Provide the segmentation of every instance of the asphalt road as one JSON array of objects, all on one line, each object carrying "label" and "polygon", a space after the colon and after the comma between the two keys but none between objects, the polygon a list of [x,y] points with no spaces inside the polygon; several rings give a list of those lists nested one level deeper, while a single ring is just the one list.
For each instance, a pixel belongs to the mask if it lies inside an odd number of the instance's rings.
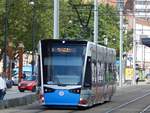
[{"label": "asphalt road", "polygon": [[[71,109],[57,109],[47,108],[42,106],[37,102],[34,103],[29,105],[18,107],[6,109],[0,110],[0,113],[150,113],[150,109],[148,107],[150,104],[150,94],[147,93],[150,93],[150,85],[146,84],[147,85],[141,84],[143,85],[127,86],[122,88],[118,88],[116,93],[113,97],[111,102],[109,102],[99,105],[97,105],[91,108],[85,110]],[[143,110],[145,109],[146,111]]]}]

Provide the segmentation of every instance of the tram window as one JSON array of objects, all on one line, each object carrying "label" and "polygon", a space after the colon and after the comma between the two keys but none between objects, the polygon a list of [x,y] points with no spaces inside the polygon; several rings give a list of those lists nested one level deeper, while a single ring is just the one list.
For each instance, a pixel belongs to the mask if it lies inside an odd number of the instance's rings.
[{"label": "tram window", "polygon": [[104,66],[104,71],[105,83],[107,80],[107,63],[105,63]]},{"label": "tram window", "polygon": [[110,62],[108,69],[109,67],[109,81],[112,81],[112,73],[113,75],[112,70],[112,64]]},{"label": "tram window", "polygon": [[96,75],[97,77],[96,72],[96,61],[92,61],[91,66],[91,70],[92,80],[92,84],[95,85],[96,85]]},{"label": "tram window", "polygon": [[38,56],[38,79],[37,77],[38,81],[38,86],[41,86],[41,72],[40,65],[41,67],[40,62],[40,56]]},{"label": "tram window", "polygon": [[97,69],[98,81],[99,84],[102,83],[103,79],[102,72],[103,71],[101,67],[101,63],[100,60],[97,64]]},{"label": "tram window", "polygon": [[105,81],[108,82],[109,82],[109,68],[107,63],[105,63]]},{"label": "tram window", "polygon": [[113,67],[113,81],[116,81],[117,80],[116,75],[117,77],[116,73],[117,75],[116,67],[113,63],[112,69]]},{"label": "tram window", "polygon": [[104,62],[101,63],[101,68],[102,78],[103,84],[105,80],[105,67],[103,66],[105,66]]},{"label": "tram window", "polygon": [[110,62],[109,67],[109,72],[112,72],[112,64]]},{"label": "tram window", "polygon": [[84,83],[84,87],[91,87],[91,78],[92,80],[91,75],[92,74],[91,71],[92,71],[91,68],[91,57],[87,57],[87,61],[86,65],[87,63],[86,68],[85,76],[84,81],[85,79]]}]

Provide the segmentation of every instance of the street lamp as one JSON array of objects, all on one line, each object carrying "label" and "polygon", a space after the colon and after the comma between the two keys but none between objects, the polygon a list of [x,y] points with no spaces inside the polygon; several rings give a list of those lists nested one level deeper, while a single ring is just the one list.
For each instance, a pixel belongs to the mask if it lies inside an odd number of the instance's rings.
[{"label": "street lamp", "polygon": [[108,43],[108,38],[106,38],[108,37],[104,38],[104,43],[107,47]]},{"label": "street lamp", "polygon": [[29,3],[30,5],[34,5],[34,1],[30,1]]},{"label": "street lamp", "polygon": [[32,0],[28,3],[31,5],[32,5],[32,63],[31,61],[32,67],[32,76],[34,72],[34,62],[35,64],[34,60],[34,56],[35,44],[35,4],[34,0]]},{"label": "street lamp", "polygon": [[102,41],[98,41],[98,43],[103,44],[107,47],[108,45],[108,37],[105,35],[101,36],[105,39]]}]

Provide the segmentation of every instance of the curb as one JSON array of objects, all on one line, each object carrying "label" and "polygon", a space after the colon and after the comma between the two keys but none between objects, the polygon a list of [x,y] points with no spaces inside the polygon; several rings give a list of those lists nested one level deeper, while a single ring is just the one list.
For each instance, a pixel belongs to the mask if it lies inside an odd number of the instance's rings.
[{"label": "curb", "polygon": [[36,101],[37,101],[37,94],[30,94],[19,98],[17,98],[6,100],[0,101],[0,109],[4,109],[12,107],[20,106],[30,104]]}]

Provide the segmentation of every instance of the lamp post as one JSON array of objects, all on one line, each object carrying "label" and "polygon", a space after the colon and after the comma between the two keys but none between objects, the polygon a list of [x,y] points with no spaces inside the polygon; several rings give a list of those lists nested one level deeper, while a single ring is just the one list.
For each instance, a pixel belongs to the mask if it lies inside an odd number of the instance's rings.
[{"label": "lamp post", "polygon": [[97,45],[98,37],[98,0],[94,0],[94,41]]},{"label": "lamp post", "polygon": [[133,2],[134,6],[133,4],[134,8],[133,6],[133,14],[134,12],[133,16],[134,14],[133,21],[133,77],[132,82],[134,86],[136,84],[135,80],[136,76],[136,64],[135,66],[136,62],[136,22],[135,9],[135,0]]},{"label": "lamp post", "polygon": [[31,5],[32,5],[32,60],[31,65],[32,63],[32,76],[34,72],[34,65],[35,61],[34,60],[35,46],[35,1],[33,0],[28,3]]},{"label": "lamp post", "polygon": [[59,39],[59,0],[54,0],[54,27],[53,38],[55,39]]},{"label": "lamp post", "polygon": [[120,85],[119,83],[120,87],[122,87],[122,83],[123,73],[123,64],[122,66],[123,60],[122,62],[123,58],[122,60],[123,50],[123,10],[124,4],[123,0],[120,0],[120,9],[119,7],[120,13],[120,64],[119,69],[120,81]]}]

